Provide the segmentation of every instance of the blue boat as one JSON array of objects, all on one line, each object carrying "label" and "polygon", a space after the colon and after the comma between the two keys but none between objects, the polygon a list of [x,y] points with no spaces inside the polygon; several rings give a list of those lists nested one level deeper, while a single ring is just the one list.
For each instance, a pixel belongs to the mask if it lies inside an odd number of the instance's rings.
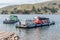
[{"label": "blue boat", "polygon": [[54,21],[50,21],[49,18],[41,18],[41,20],[48,20],[48,22],[46,23],[40,24],[36,24],[32,21],[34,20],[26,20],[22,22],[18,22],[20,23],[16,25],[16,28],[34,28],[38,27],[47,26],[54,25],[56,23]]}]

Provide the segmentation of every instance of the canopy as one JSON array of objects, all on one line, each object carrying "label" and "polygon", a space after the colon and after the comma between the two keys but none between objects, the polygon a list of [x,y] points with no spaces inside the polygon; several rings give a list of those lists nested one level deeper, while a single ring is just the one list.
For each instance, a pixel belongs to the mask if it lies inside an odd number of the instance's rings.
[{"label": "canopy", "polygon": [[10,20],[16,21],[18,18],[18,17],[14,15],[10,15]]}]

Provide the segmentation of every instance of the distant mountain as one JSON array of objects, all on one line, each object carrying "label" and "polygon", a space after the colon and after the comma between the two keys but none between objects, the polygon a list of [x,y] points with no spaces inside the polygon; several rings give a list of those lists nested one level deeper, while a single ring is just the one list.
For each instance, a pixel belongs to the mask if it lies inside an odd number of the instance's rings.
[{"label": "distant mountain", "polygon": [[55,1],[57,0],[53,1],[49,1],[42,3],[29,4],[16,5],[11,5],[6,7],[0,8],[0,13],[3,14],[52,14],[57,13],[60,9],[60,1]]}]

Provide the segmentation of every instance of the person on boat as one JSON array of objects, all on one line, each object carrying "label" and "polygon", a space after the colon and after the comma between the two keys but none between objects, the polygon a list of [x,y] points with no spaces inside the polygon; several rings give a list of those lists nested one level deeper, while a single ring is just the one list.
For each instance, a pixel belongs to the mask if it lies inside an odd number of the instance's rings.
[{"label": "person on boat", "polygon": [[40,16],[38,16],[38,18],[34,20],[34,23],[37,24],[42,24],[42,20],[40,20]]}]

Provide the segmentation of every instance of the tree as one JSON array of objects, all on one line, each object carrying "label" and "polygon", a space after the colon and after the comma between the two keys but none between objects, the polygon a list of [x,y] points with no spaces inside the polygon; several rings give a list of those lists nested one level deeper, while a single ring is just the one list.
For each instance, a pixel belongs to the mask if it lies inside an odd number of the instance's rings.
[{"label": "tree", "polygon": [[16,13],[19,13],[17,14],[24,12],[21,10],[17,10]]},{"label": "tree", "polygon": [[12,12],[11,10],[11,14],[14,14],[13,10]]},{"label": "tree", "polygon": [[56,3],[51,4],[54,5],[56,5]]},{"label": "tree", "polygon": [[30,14],[30,11],[28,10],[24,10],[23,14]]},{"label": "tree", "polygon": [[18,8],[14,8],[14,11],[18,10],[16,9]]},{"label": "tree", "polygon": [[6,10],[2,10],[1,14],[8,14],[8,11]]},{"label": "tree", "polygon": [[17,8],[14,8],[13,11],[14,14],[16,14],[17,10]]},{"label": "tree", "polygon": [[54,8],[53,8],[49,10],[53,13],[56,13],[58,10]]},{"label": "tree", "polygon": [[40,12],[42,11],[38,8],[37,11]]},{"label": "tree", "polygon": [[37,13],[36,9],[33,5],[32,9],[32,13],[33,12]]}]

